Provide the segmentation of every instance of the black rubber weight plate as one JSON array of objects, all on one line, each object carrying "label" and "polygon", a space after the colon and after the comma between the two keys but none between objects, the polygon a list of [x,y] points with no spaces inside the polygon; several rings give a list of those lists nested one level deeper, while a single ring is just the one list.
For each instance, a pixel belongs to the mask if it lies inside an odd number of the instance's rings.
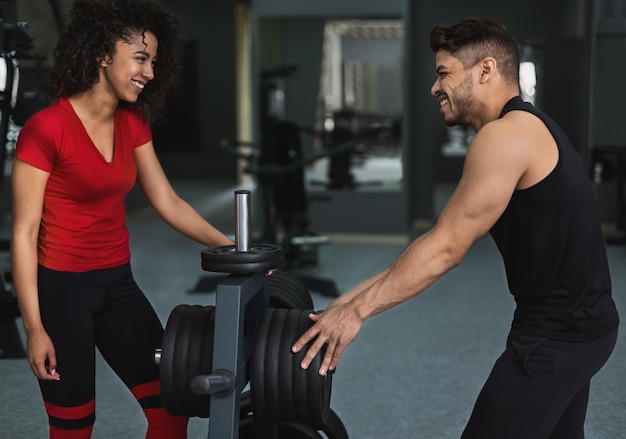
[{"label": "black rubber weight plate", "polygon": [[208,398],[198,397],[191,392],[190,382],[196,375],[210,373],[212,364],[213,331],[214,325],[214,307],[205,307],[198,305],[178,305],[171,313],[167,323],[163,340],[160,368],[161,393],[164,407],[168,413],[178,416],[208,416]]},{"label": "black rubber weight plate", "polygon": [[267,285],[269,298],[271,307],[275,308],[298,309],[313,309],[313,301],[310,293],[301,281],[292,274],[281,270],[276,270],[268,279]]},{"label": "black rubber weight plate", "polygon": [[[309,318],[310,310],[269,309],[263,314],[255,334],[251,371],[251,385],[254,413],[263,420],[297,422],[314,426],[321,426],[325,423],[329,410],[332,379],[332,372],[322,377],[318,373],[325,350],[319,352],[308,369],[304,370],[299,366],[308,346],[295,355],[291,351],[291,345],[313,324]],[[284,418],[286,412],[292,412],[284,408],[288,405],[293,406],[293,417]],[[291,376],[287,379],[282,371],[291,367]]]},{"label": "black rubber weight plate", "polygon": [[[285,423],[279,425],[279,439],[316,438],[325,439],[350,439],[344,425],[336,413],[330,408],[327,421],[321,430],[325,436],[321,435],[312,428],[299,423],[294,423],[290,425],[284,425]],[[240,439],[253,439],[253,412],[250,391],[247,391],[241,394],[240,401],[240,428],[239,435]]]},{"label": "black rubber weight plate", "polygon": [[271,269],[279,268],[282,264],[283,258],[283,251],[280,246],[264,244],[253,244],[247,251],[243,252],[236,251],[234,245],[208,248],[201,252],[201,265],[204,271],[227,273],[254,273],[267,271]]},{"label": "black rubber weight plate", "polygon": [[[279,439],[323,439],[325,438],[312,428],[305,425],[296,423],[292,424],[279,423],[278,427]],[[239,431],[239,439],[256,439],[254,436],[254,419],[252,415],[245,418],[240,418]]]},{"label": "black rubber weight plate", "polygon": [[285,348],[281,344],[281,339],[283,332],[283,325],[288,312],[286,309],[274,309],[272,315],[270,326],[267,335],[267,341],[264,361],[265,363],[265,371],[263,379],[265,402],[267,409],[268,419],[275,421],[282,421],[281,415],[279,389],[283,384],[279,372],[279,358],[281,349]]},{"label": "black rubber weight plate", "polygon": [[174,353],[173,381],[175,388],[175,406],[177,415],[185,415],[186,411],[186,403],[185,399],[187,394],[184,383],[185,379],[185,368],[189,347],[188,343],[190,319],[188,318],[190,306],[183,311],[182,309],[183,314],[176,332],[176,337]]},{"label": "black rubber weight plate", "polygon": [[188,310],[186,317],[186,330],[183,337],[178,338],[177,343],[185,344],[187,347],[187,354],[186,358],[180,358],[178,364],[180,368],[180,379],[181,411],[188,416],[196,416],[196,410],[201,410],[200,403],[196,404],[196,398],[190,389],[191,379],[200,373],[200,368],[202,353],[202,340],[201,309],[192,305]]},{"label": "black rubber weight plate", "polygon": [[268,419],[267,408],[265,402],[265,387],[264,383],[265,367],[265,357],[266,345],[268,341],[268,332],[271,322],[273,314],[273,309],[267,309],[260,318],[255,327],[253,338],[252,356],[250,362],[250,390],[252,406],[257,416],[263,419]]},{"label": "black rubber weight plate", "polygon": [[[325,439],[316,430],[303,424],[295,423],[278,423],[278,439]],[[241,397],[239,431],[239,439],[257,439],[254,435],[254,413],[252,407],[251,399],[244,393]],[[329,436],[328,439],[334,439]]]},{"label": "black rubber weight plate", "polygon": [[[298,312],[294,313],[286,309],[277,309],[269,308],[263,315],[255,335],[254,351],[251,367],[251,384],[252,398],[254,410],[258,418],[264,421],[293,421],[295,417],[293,406],[291,373],[293,356],[287,343],[293,338],[285,330],[290,327],[292,332],[296,329],[297,319]],[[285,399],[285,392],[288,396]],[[282,410],[286,407],[286,412]]]},{"label": "black rubber weight plate", "polygon": [[329,439],[349,439],[348,433],[343,423],[337,414],[330,408],[326,422],[322,429],[328,438]]},{"label": "black rubber weight plate", "polygon": [[176,385],[177,385],[176,378],[177,376],[174,369],[176,362],[176,341],[185,310],[188,305],[179,305],[172,310],[165,328],[161,350],[161,359],[159,369],[160,378],[161,396],[164,407],[167,412],[174,416],[179,415],[177,404],[178,395]]},{"label": "black rubber weight plate", "polygon": [[177,354],[175,371],[177,375],[179,400],[179,412],[186,416],[208,416],[208,402],[206,397],[200,397],[191,392],[191,382],[197,375],[211,373],[211,362],[205,365],[202,364],[204,340],[213,337],[213,333],[206,334],[210,315],[213,311],[213,307],[207,308],[200,305],[190,305],[184,313],[176,341],[181,348],[179,357]]},{"label": "black rubber weight plate", "polygon": [[[330,403],[332,382],[332,371],[323,376],[319,375],[319,370],[326,351],[324,346],[316,355],[306,371],[306,400],[308,407],[306,420],[308,424],[316,427],[320,427],[324,425],[326,421],[330,407]],[[309,317],[310,311],[300,311],[298,333],[302,334],[314,324]],[[298,391],[305,391],[298,388]]]},{"label": "black rubber weight plate", "polygon": [[[309,292],[308,288],[305,285],[297,276],[292,273],[283,270],[279,270],[281,274],[279,274],[282,278],[296,289],[302,292]],[[301,308],[303,309],[309,309],[308,308]]]},{"label": "black rubber weight plate", "polygon": [[212,359],[214,332],[214,321],[215,311],[214,307],[195,306],[193,314],[191,315],[190,330],[190,335],[187,365],[185,371],[185,381],[187,400],[186,412],[188,416],[208,418],[210,411],[210,397],[203,395],[196,395],[191,390],[191,382],[196,376],[210,374],[212,371]]},{"label": "black rubber weight plate", "polygon": [[[309,366],[307,370],[302,369],[300,365],[310,345],[310,343],[297,353],[293,355],[292,366],[292,387],[294,407],[296,414],[296,419],[308,422],[307,385],[307,374],[311,371],[316,374],[318,369],[312,369],[313,365]],[[295,331],[302,334],[307,330],[298,331],[301,327],[300,318],[300,313],[298,313]]]},{"label": "black rubber weight plate", "polygon": [[296,417],[293,387],[293,364],[295,356],[291,350],[291,347],[296,339],[299,312],[288,312],[285,319],[283,327],[281,341],[280,340],[281,348],[279,354],[278,376],[280,381],[277,391],[277,395],[279,399],[279,407],[281,420],[287,422],[294,422],[298,419]]}]

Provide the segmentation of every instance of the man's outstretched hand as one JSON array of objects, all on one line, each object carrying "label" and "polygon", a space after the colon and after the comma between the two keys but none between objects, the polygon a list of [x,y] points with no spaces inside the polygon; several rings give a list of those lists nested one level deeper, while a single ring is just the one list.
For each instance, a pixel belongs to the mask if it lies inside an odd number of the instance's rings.
[{"label": "man's outstretched hand", "polygon": [[313,341],[307,351],[301,364],[302,369],[307,369],[319,351],[326,345],[326,351],[318,374],[323,376],[335,369],[346,347],[353,341],[360,331],[364,321],[357,314],[355,309],[348,303],[340,303],[329,307],[320,314],[313,313],[308,317],[316,323],[304,333],[293,345],[292,350],[295,354],[304,349],[309,342]]}]

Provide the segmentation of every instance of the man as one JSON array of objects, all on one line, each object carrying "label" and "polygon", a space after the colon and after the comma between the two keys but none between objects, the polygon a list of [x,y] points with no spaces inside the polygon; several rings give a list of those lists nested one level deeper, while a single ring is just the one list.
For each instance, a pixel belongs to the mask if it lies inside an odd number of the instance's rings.
[{"label": "man", "polygon": [[584,421],[591,377],[605,364],[613,349],[617,337],[618,317],[611,295],[611,284],[596,200],[585,168],[566,136],[552,120],[519,97],[519,52],[515,41],[502,23],[472,17],[452,26],[440,25],[432,30],[430,44],[436,55],[436,80],[431,91],[438,101],[446,125],[469,124],[478,131],[468,148],[462,178],[434,227],[411,243],[393,263],[332,302],[324,312],[310,317],[316,323],[296,341],[292,350],[299,352],[312,340],[301,365],[306,369],[317,352],[326,347],[320,375],[334,369],[347,345],[353,341],[366,319],[415,297],[460,263],[471,245],[489,231],[503,256],[509,287],[517,305],[505,351],[497,361],[478,398],[462,439],[576,439],[584,437]]}]

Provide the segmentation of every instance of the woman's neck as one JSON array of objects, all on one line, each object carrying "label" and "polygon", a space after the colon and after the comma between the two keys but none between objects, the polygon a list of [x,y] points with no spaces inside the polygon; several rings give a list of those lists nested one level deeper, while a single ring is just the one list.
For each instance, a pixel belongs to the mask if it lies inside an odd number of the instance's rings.
[{"label": "woman's neck", "polygon": [[82,118],[87,118],[91,120],[110,120],[113,116],[116,109],[119,103],[119,101],[110,97],[104,97],[100,94],[96,92],[92,89],[74,95],[69,97],[69,100],[77,114]]}]

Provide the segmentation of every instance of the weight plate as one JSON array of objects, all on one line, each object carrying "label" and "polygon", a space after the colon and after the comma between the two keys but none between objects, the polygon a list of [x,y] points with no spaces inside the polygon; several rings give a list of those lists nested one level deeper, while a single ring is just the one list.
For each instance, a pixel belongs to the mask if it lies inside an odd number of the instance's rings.
[{"label": "weight plate", "polygon": [[[330,408],[326,424],[316,432],[312,427],[299,423],[279,423],[279,439],[298,439],[302,438],[307,439],[350,439],[344,425],[336,413]],[[254,416],[251,397],[249,391],[241,393],[240,402],[240,408],[239,439],[253,439],[253,426]]]},{"label": "weight plate", "polygon": [[336,413],[331,409],[329,409],[328,417],[322,429],[323,431],[329,439],[349,439],[349,436],[344,424]]},{"label": "weight plate", "polygon": [[273,313],[273,309],[267,309],[261,316],[255,327],[253,338],[252,354],[250,362],[250,389],[251,401],[257,415],[262,419],[268,419],[267,409],[265,402],[265,386],[264,382],[265,366],[265,356],[266,346],[268,342],[268,332],[272,319]]},{"label": "weight plate", "polygon": [[237,274],[262,272],[278,268],[282,265],[283,257],[283,251],[282,247],[276,245],[260,244],[252,244],[247,252],[237,251],[234,245],[207,248],[201,252],[201,265],[203,270],[207,271],[225,273],[237,273]]},{"label": "weight plate", "polygon": [[240,418],[242,418],[252,414],[252,404],[251,391],[247,390],[240,394]]},{"label": "weight plate", "polygon": [[[314,365],[309,366],[307,370],[302,369],[300,365],[307,350],[310,344],[307,344],[300,352],[293,354],[292,365],[292,387],[294,407],[298,420],[304,419],[306,422],[308,417],[307,388],[307,375]],[[298,331],[300,324],[299,314],[295,330],[296,333],[302,334],[306,331]],[[317,375],[317,369],[313,372]]]},{"label": "weight plate", "polygon": [[180,416],[185,415],[185,408],[186,404],[185,400],[186,396],[184,385],[185,378],[184,375],[189,346],[188,347],[189,335],[189,325],[190,319],[188,318],[189,310],[189,306],[181,311],[183,315],[179,323],[179,326],[176,332],[176,337],[173,363],[174,361],[173,373],[174,375],[172,379],[175,385],[174,402],[175,414]]},{"label": "weight plate", "polygon": [[161,394],[164,407],[168,413],[177,416],[191,416],[208,417],[210,399],[205,397],[193,394],[190,387],[191,380],[198,375],[211,373],[215,308],[213,306],[187,305],[176,306],[168,318],[163,339],[160,367]]},{"label": "weight plate", "polygon": [[177,333],[182,319],[183,310],[187,305],[179,305],[173,309],[168,318],[164,333],[161,349],[161,357],[159,367],[161,395],[164,408],[167,412],[173,415],[178,415],[178,410],[176,406],[177,398],[174,367],[175,363],[175,354]]},{"label": "weight plate", "polygon": [[314,306],[311,294],[303,283],[294,275],[286,271],[280,270],[276,270],[268,279],[267,285],[270,307],[275,308],[298,309],[313,309]]},{"label": "weight plate", "polygon": [[185,409],[188,416],[195,416],[205,418],[209,416],[210,408],[210,398],[205,395],[196,395],[191,390],[191,382],[196,376],[210,374],[212,371],[212,363],[214,324],[215,311],[214,307],[194,306],[194,311],[190,318],[190,335],[187,365],[185,369],[185,383],[183,383],[186,397],[187,405]]},{"label": "weight plate", "polygon": [[[318,373],[326,351],[325,345],[314,358],[306,371],[300,368],[306,375],[306,392],[301,388],[296,388],[293,392],[300,391],[306,393],[307,412],[302,421],[306,420],[306,423],[313,426],[322,426],[326,421],[330,407],[330,403],[332,382],[332,371],[323,376]],[[301,335],[314,324],[309,318],[310,311],[301,311],[299,318],[299,324],[297,333]],[[300,352],[308,349],[309,345]]]},{"label": "weight plate", "polygon": [[288,310],[282,309],[274,309],[270,326],[268,332],[268,341],[266,344],[265,359],[265,371],[263,380],[265,391],[265,404],[267,408],[268,416],[268,420],[283,421],[282,415],[280,409],[281,407],[279,393],[280,388],[286,384],[282,379],[286,377],[279,376],[279,362],[281,351],[284,347],[281,343],[281,337],[283,333],[283,326]]},{"label": "weight plate", "polygon": [[[303,424],[297,423],[278,423],[278,439],[323,439],[325,438],[312,428]],[[239,428],[239,439],[257,439],[254,435],[254,417],[252,415],[240,419]],[[332,439],[329,436],[328,439]]]},{"label": "weight plate", "polygon": [[[278,374],[280,386],[277,389],[277,394],[279,401],[279,408],[281,420],[288,422],[295,422],[297,419],[295,408],[295,399],[293,389],[293,365],[294,355],[291,349],[281,348],[279,355]],[[291,346],[295,341],[294,335],[297,330],[298,319],[299,313],[293,312],[288,312],[286,316],[283,328],[281,342],[281,346]]]},{"label": "weight plate", "polygon": [[[262,317],[254,336],[254,352],[251,362],[251,384],[253,408],[257,416],[264,420],[294,422],[315,426],[323,425],[328,415],[332,380],[332,372],[323,377],[318,374],[325,350],[319,352],[308,369],[304,370],[299,366],[308,346],[295,355],[290,349],[296,339],[313,324],[308,317],[310,310],[267,309]],[[283,373],[288,367],[292,373]]]},{"label": "weight plate", "polygon": [[[256,439],[254,435],[254,415],[252,403],[251,392],[243,392],[240,398],[239,439]],[[303,424],[295,423],[278,423],[278,439],[325,439],[321,435],[312,428]],[[331,436],[327,439],[333,439]]]}]

